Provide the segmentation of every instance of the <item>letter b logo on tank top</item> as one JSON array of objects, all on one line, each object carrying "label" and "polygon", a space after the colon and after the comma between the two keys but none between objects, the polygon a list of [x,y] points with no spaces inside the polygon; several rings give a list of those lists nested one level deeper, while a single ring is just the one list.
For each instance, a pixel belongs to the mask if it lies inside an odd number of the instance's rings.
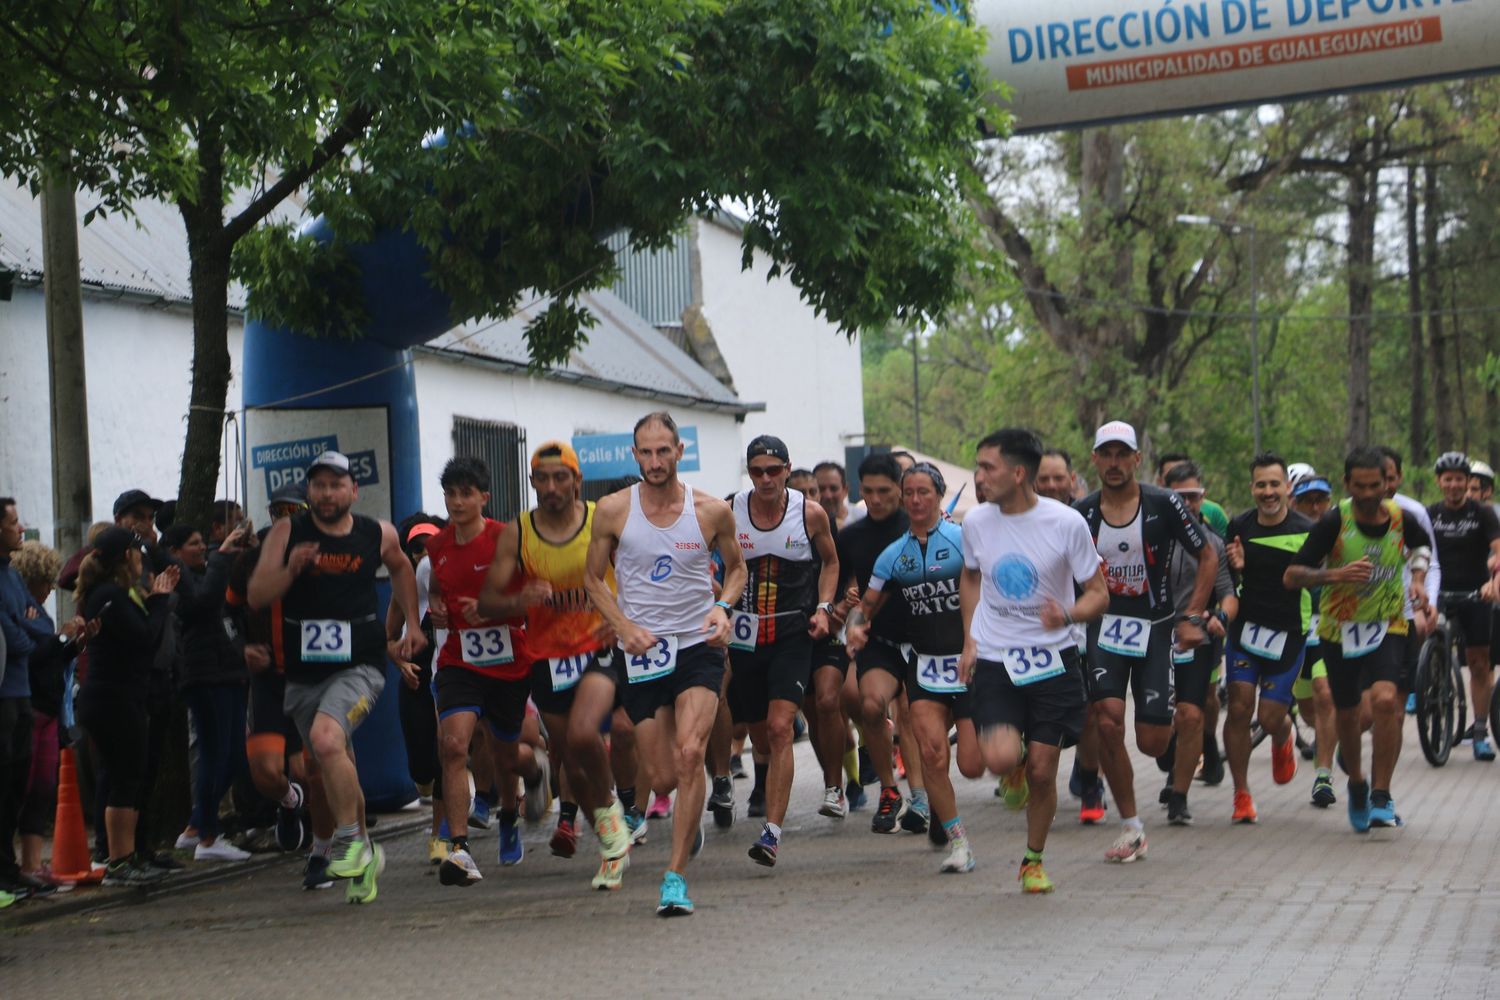
[{"label": "letter b logo on tank top", "polygon": [[658,558],[649,574],[651,581],[659,583],[666,580],[672,574],[672,557],[669,555],[663,555]]}]

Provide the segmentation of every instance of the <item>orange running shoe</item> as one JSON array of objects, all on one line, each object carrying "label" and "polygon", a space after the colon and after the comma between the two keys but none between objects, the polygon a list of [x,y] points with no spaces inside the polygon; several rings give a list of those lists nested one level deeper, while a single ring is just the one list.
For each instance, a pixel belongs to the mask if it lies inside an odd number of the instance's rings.
[{"label": "orange running shoe", "polygon": [[1272,775],[1276,784],[1283,785],[1290,783],[1294,778],[1298,769],[1297,755],[1294,744],[1294,739],[1290,738],[1279,744],[1273,742],[1272,751]]},{"label": "orange running shoe", "polygon": [[1257,814],[1251,794],[1247,791],[1239,790],[1234,792],[1232,822],[1238,824],[1254,824],[1257,820]]}]

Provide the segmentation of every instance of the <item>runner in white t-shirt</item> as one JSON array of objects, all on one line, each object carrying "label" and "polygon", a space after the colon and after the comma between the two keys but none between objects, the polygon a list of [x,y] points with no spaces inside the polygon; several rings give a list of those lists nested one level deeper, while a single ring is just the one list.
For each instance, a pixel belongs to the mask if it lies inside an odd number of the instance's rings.
[{"label": "runner in white t-shirt", "polygon": [[[962,527],[964,570],[960,580],[960,596],[966,636],[959,671],[972,694],[974,719],[986,768],[999,776],[1013,769],[1025,757],[1029,785],[1027,850],[1018,875],[1025,893],[1051,892],[1053,887],[1042,866],[1042,850],[1056,810],[1056,777],[1061,745],[1080,736],[1087,708],[1084,672],[1071,626],[1098,618],[1108,606],[1108,593],[1093,540],[1083,516],[1066,505],[1036,495],[1033,484],[1043,447],[1030,431],[1006,428],[989,435],[977,446],[976,465],[986,502],[968,513]],[[1075,602],[1075,584],[1083,589]]]}]

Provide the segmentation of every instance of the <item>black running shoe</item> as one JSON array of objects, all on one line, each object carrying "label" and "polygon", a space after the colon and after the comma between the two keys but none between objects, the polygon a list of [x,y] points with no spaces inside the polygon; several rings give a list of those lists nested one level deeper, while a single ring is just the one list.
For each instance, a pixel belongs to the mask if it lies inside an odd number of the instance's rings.
[{"label": "black running shoe", "polygon": [[707,803],[707,810],[713,814],[714,824],[720,828],[730,828],[734,821],[734,799],[732,779],[727,776],[713,778],[713,789]]}]

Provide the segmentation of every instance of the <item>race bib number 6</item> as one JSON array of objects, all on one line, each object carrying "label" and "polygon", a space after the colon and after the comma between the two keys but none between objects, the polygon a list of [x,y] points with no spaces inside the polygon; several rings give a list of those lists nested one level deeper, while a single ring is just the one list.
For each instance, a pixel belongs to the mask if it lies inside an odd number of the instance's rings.
[{"label": "race bib number 6", "polygon": [[916,653],[918,684],[926,691],[939,694],[957,694],[967,692],[967,687],[960,682],[958,666],[959,655],[940,656]]},{"label": "race bib number 6", "polygon": [[729,644],[730,648],[745,651],[755,651],[758,635],[758,624],[759,616],[755,613],[740,611],[732,611],[730,615],[731,632]]},{"label": "race bib number 6", "polygon": [[1097,642],[1098,648],[1119,655],[1137,658],[1145,658],[1151,630],[1150,623],[1147,619],[1106,614],[1102,620]]},{"label": "race bib number 6", "polygon": [[1045,646],[1006,648],[1002,654],[1002,662],[1013,684],[1017,686],[1023,686],[1063,674],[1065,666],[1059,650]]},{"label": "race bib number 6", "polygon": [[510,627],[501,625],[482,628],[463,629],[459,632],[463,661],[471,666],[486,667],[512,663],[514,656]]},{"label": "race bib number 6", "polygon": [[1347,622],[1342,625],[1341,643],[1342,653],[1345,658],[1352,658],[1366,655],[1379,647],[1385,638],[1389,626],[1388,622],[1363,623],[1358,622]]},{"label": "race bib number 6", "polygon": [[351,661],[351,630],[349,622],[336,620],[302,620],[301,627],[300,660],[305,663],[347,663]]},{"label": "race bib number 6", "polygon": [[678,638],[674,635],[658,637],[655,644],[642,654],[626,654],[626,664],[627,682],[632,683],[642,683],[658,679],[669,675],[674,671],[678,652]]}]

